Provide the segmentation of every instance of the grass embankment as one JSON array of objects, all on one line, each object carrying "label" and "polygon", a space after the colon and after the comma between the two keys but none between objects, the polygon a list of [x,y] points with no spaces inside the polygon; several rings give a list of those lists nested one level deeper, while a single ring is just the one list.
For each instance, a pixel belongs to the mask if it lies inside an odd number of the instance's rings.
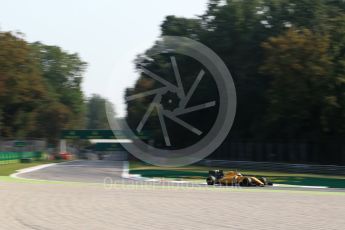
[{"label": "grass embankment", "polygon": [[60,162],[58,161],[53,161],[41,160],[39,161],[34,161],[30,163],[16,163],[4,164],[0,164],[0,176],[8,176],[14,173],[18,170],[22,169],[36,166],[44,164]]},{"label": "grass embankment", "polygon": [[[155,166],[147,164],[140,162],[130,162],[129,166],[131,174],[139,174],[144,177],[159,178],[164,178],[182,180],[192,180],[197,181],[204,182],[209,170],[217,169],[221,169],[225,171],[235,170],[234,169],[226,168],[222,168],[210,167],[194,165],[182,167],[171,168],[167,168]],[[239,170],[242,174],[246,175],[250,175],[260,177],[266,177],[274,183],[279,184],[284,184],[306,186],[324,186],[334,188],[345,188],[345,176],[320,175],[314,174],[301,174],[291,173],[275,172],[259,171]]]}]

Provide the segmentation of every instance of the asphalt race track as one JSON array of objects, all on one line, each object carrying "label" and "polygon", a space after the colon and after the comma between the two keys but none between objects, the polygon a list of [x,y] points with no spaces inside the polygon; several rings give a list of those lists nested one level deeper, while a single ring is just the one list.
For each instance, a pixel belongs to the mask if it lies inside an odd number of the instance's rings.
[{"label": "asphalt race track", "polygon": [[[134,178],[130,179],[121,177],[124,170],[124,162],[120,161],[98,161],[78,160],[76,161],[62,163],[35,171],[21,174],[18,177],[23,178],[41,180],[57,181],[76,182],[99,183],[133,184],[138,185],[138,184],[161,185],[193,187],[211,187],[204,184],[191,184],[185,183],[185,184],[170,182],[164,182],[140,179]],[[320,188],[286,187],[269,187],[271,186],[263,188],[250,188],[248,189],[269,190],[278,190],[307,191],[336,192],[340,191],[345,193],[345,189]],[[220,186],[212,186],[216,189]],[[249,188],[240,188],[243,190]]]},{"label": "asphalt race track", "polygon": [[[76,161],[49,167],[36,171],[19,175],[23,177],[33,179],[66,181],[56,182],[12,179],[7,181],[0,179],[0,229],[146,229],[313,229],[344,229],[345,223],[345,193],[341,190],[315,190],[305,189],[297,191],[281,189],[231,188],[199,186],[195,187],[181,186],[168,186],[163,183],[154,183],[146,182],[140,187],[131,180],[122,180],[122,162],[84,161]],[[122,182],[103,185],[104,177],[111,177],[115,181]]]},{"label": "asphalt race track", "polygon": [[123,171],[123,161],[96,161],[78,160],[76,161],[57,164],[43,169],[27,173],[21,174],[20,176],[21,178],[36,179],[44,180],[63,181],[78,182],[99,183],[103,183],[105,178],[110,177],[116,180],[122,179],[121,175]]}]

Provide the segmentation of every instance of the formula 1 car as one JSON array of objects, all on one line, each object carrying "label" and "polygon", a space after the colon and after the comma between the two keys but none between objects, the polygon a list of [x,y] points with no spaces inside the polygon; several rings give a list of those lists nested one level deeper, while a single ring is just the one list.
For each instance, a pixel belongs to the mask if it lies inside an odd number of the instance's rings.
[{"label": "formula 1 car", "polygon": [[261,186],[261,187],[269,185],[273,185],[273,183],[269,181],[265,177],[259,178],[252,176],[245,176],[240,173],[236,171],[231,171],[227,172],[224,174],[223,170],[212,170],[214,171],[209,171],[209,174],[206,180],[207,184],[209,185],[213,185],[217,184],[222,185],[229,185],[250,186]]}]

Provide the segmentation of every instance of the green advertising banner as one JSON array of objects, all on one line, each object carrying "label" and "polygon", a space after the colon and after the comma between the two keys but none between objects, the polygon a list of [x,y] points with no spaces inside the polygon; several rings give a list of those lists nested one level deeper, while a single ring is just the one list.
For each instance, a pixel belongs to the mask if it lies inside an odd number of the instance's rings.
[{"label": "green advertising banner", "polygon": [[23,159],[30,159],[28,158],[35,159],[39,159],[42,157],[42,153],[40,152],[0,152],[0,163],[6,163],[12,161],[17,161]]},{"label": "green advertising banner", "polygon": [[121,144],[117,143],[96,143],[96,144],[92,146],[92,149],[96,151],[124,151],[124,149]]},{"label": "green advertising banner", "polygon": [[15,141],[14,143],[14,147],[24,147],[28,145],[28,143],[24,141]]}]

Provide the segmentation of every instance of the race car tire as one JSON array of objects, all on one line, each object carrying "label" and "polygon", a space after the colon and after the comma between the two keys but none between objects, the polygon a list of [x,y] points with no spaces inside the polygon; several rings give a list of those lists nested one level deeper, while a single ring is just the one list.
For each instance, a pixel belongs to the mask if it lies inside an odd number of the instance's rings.
[{"label": "race car tire", "polygon": [[252,181],[251,178],[247,177],[245,178],[240,182],[240,186],[244,186],[247,187],[252,185]]},{"label": "race car tire", "polygon": [[263,177],[259,178],[259,179],[264,185],[268,185],[268,181],[267,178]]},{"label": "race car tire", "polygon": [[213,176],[209,176],[209,178],[208,176],[206,180],[207,184],[208,185],[214,185],[216,181],[216,178]]}]

